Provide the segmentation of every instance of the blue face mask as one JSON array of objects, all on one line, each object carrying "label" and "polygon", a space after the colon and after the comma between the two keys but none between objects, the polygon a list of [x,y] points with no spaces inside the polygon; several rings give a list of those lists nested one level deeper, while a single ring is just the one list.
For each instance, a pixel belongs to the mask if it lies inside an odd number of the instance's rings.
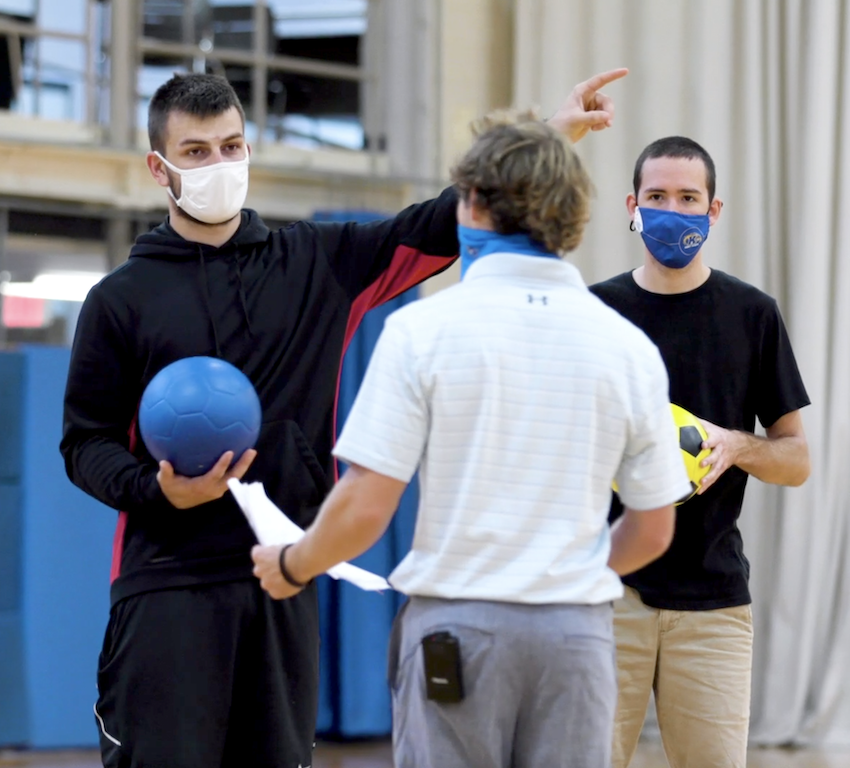
[{"label": "blue face mask", "polygon": [[700,250],[709,233],[710,225],[708,215],[683,214],[671,211],[637,207],[635,211],[633,226],[640,234],[647,248],[653,257],[664,266],[675,269],[684,268],[690,263]]},{"label": "blue face mask", "polygon": [[488,230],[466,227],[459,224],[457,229],[460,248],[461,278],[463,278],[471,264],[479,258],[494,253],[508,253],[558,258],[557,254],[547,251],[544,246],[523,233],[516,233],[507,235]]}]

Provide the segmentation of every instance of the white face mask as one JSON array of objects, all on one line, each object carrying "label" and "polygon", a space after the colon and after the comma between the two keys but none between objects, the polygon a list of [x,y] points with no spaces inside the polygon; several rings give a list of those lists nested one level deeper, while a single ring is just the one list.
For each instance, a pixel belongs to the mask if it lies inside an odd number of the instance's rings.
[{"label": "white face mask", "polygon": [[178,200],[169,186],[168,193],[179,207],[191,217],[207,224],[220,224],[231,220],[241,211],[247,195],[249,174],[249,155],[238,161],[228,161],[192,169],[179,169],[169,162],[158,152],[154,152],[171,171],[181,176],[181,195]]}]

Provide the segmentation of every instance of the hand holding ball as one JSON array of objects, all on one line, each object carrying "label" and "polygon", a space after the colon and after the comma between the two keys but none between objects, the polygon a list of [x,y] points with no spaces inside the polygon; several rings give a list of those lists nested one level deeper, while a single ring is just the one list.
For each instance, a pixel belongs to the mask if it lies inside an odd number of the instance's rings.
[{"label": "hand holding ball", "polygon": [[246,451],[255,445],[259,434],[262,417],[260,401],[249,379],[239,370],[225,361],[209,357],[192,357],[179,360],[165,367],[150,381],[141,399],[138,421],[142,439],[156,461],[169,461],[177,474],[194,477],[207,473],[225,452],[233,451],[235,462]]},{"label": "hand holding ball", "polygon": [[[679,444],[683,461],[691,484],[691,492],[675,502],[675,506],[682,504],[691,498],[700,488],[701,482],[711,469],[711,465],[703,467],[699,464],[710,454],[710,450],[701,448],[703,442],[708,439],[707,433],[699,419],[685,409],[675,404],[671,404],[672,413],[678,432]],[[614,492],[618,492],[616,481],[613,485]]]}]

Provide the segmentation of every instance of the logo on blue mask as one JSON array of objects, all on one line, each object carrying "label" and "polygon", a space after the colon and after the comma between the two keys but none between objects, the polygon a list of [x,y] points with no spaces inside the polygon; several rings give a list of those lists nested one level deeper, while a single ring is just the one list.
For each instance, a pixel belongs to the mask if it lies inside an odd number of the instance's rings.
[{"label": "logo on blue mask", "polygon": [[634,229],[639,232],[647,248],[653,257],[664,266],[675,269],[685,268],[698,253],[709,234],[710,224],[708,215],[693,215],[658,209],[636,207],[634,219]]}]

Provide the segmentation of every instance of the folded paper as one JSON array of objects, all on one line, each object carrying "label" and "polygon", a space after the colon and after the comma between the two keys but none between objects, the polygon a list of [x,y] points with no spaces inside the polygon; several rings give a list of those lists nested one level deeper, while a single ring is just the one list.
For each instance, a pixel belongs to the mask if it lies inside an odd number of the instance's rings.
[{"label": "folded paper", "polygon": [[[260,544],[265,545],[293,544],[302,538],[305,532],[294,523],[267,497],[262,483],[257,482],[245,484],[236,479],[229,479],[227,485],[253,530]],[[380,591],[392,588],[385,578],[348,563],[341,563],[329,570],[328,575],[336,579],[344,579],[366,591]]]}]

